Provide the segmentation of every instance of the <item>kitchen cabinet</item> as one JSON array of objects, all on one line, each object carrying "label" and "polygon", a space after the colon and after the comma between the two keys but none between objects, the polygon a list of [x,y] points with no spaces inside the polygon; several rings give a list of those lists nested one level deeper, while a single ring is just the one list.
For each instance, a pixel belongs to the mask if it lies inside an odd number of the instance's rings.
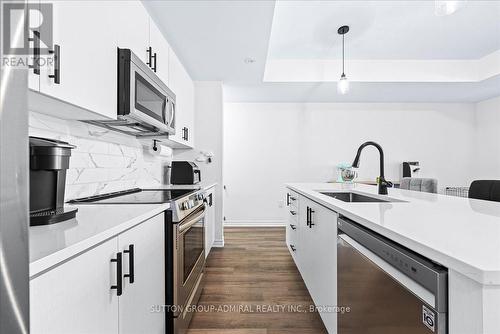
[{"label": "kitchen cabinet", "polygon": [[169,87],[176,95],[176,118],[175,123],[176,133],[169,138],[172,147],[177,148],[192,148],[194,144],[194,84],[184,67],[172,49],[170,49],[169,58]]},{"label": "kitchen cabinet", "polygon": [[207,209],[205,219],[205,257],[208,257],[210,251],[214,243],[215,237],[215,201],[214,203],[215,197],[215,187],[211,187],[213,188],[208,189],[206,195],[206,201]]},{"label": "kitchen cabinet", "polygon": [[298,245],[299,237],[299,222],[300,216],[299,195],[292,191],[288,191],[286,196],[286,201],[288,209],[287,213],[288,217],[286,228],[286,243],[295,262],[298,268],[299,266],[298,258],[302,248]]},{"label": "kitchen cabinet", "polygon": [[151,312],[152,307],[165,304],[165,284],[164,229],[164,215],[159,215],[123,233],[118,236],[118,248],[123,254],[123,293],[119,300],[119,326],[121,334],[134,333],[165,333],[165,314],[161,312]]},{"label": "kitchen cabinet", "polygon": [[149,22],[149,44],[152,60],[151,58],[152,68],[158,77],[169,87],[169,58],[170,48],[168,43],[165,39],[157,26],[154,21],[150,17]]},{"label": "kitchen cabinet", "polygon": [[[111,119],[116,119],[116,56],[116,39],[117,23],[114,18],[120,17],[119,4],[112,1],[103,2],[97,1],[58,1],[47,1],[52,4],[53,12],[52,31],[54,44],[49,46],[52,61],[50,66],[42,66],[40,76],[40,93],[67,102]],[[41,36],[50,33],[41,28]]]},{"label": "kitchen cabinet", "polygon": [[75,333],[118,333],[118,297],[115,290],[109,288],[117,283],[116,263],[111,262],[111,259],[116,259],[118,247],[118,239],[114,238],[98,246],[31,280],[30,285],[30,333],[58,334]]},{"label": "kitchen cabinet", "polygon": [[[295,246],[295,251],[289,248],[309,292],[316,306],[336,306],[337,302],[336,284],[337,270],[336,256],[337,224],[338,214],[307,198],[292,191],[288,190],[288,194],[298,199],[290,204],[289,211],[298,210],[297,220],[289,218],[289,224],[296,224],[296,231],[287,226],[287,244],[293,242]],[[330,333],[335,333],[337,324],[337,314],[329,310],[319,310],[320,315],[326,327]]]},{"label": "kitchen cabinet", "polygon": [[30,283],[30,333],[114,333],[118,334],[133,333],[165,333],[165,318],[163,312],[151,312],[154,305],[164,305],[165,301],[164,220],[164,214],[160,214],[85,252],[32,279]]},{"label": "kitchen cabinet", "polygon": [[[116,52],[116,47],[130,49],[145,63],[147,63],[149,59],[148,51],[150,34],[149,30],[150,18],[148,13],[143,5],[140,1],[120,1],[110,1],[115,4],[115,16],[108,18],[115,24],[114,33],[116,37],[116,41],[114,44],[115,52]],[[116,67],[116,53],[115,53],[113,61],[108,63],[108,65]]]}]

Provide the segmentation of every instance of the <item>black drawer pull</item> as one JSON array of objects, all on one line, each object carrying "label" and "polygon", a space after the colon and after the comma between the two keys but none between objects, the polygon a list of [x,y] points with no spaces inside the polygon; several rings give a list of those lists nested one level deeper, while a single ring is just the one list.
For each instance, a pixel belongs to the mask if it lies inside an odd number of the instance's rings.
[{"label": "black drawer pull", "polygon": [[312,215],[315,211],[310,208],[309,209],[309,228],[312,228],[313,225],[315,225],[315,223],[313,223],[313,220]]},{"label": "black drawer pull", "polygon": [[132,243],[127,250],[124,250],[124,253],[128,254],[129,258],[129,273],[124,275],[125,278],[129,278],[129,283],[134,283],[134,246]]},{"label": "black drawer pull", "polygon": [[293,252],[297,251],[296,250],[295,246],[291,244],[290,243],[290,247]]},{"label": "black drawer pull", "polygon": [[61,73],[60,64],[60,46],[58,45],[54,45],[54,50],[49,50],[49,53],[55,55],[53,56],[54,66],[54,74],[49,75],[49,79],[50,78],[54,79],[54,83],[56,84],[60,84],[60,75],[61,77],[60,71]]},{"label": "black drawer pull", "polygon": [[116,289],[117,291],[117,296],[121,296],[122,294],[123,289],[122,284],[122,253],[120,252],[115,255],[117,255],[116,259],[111,259],[111,262],[116,262],[117,266],[117,276],[116,274],[117,280],[116,285],[112,285],[110,289]]},{"label": "black drawer pull", "polygon": [[290,224],[290,227],[293,229],[291,230],[296,230],[296,225]]},{"label": "black drawer pull", "polygon": [[294,201],[297,199],[294,197],[290,196],[290,200]]},{"label": "black drawer pull", "polygon": [[295,216],[297,213],[296,211],[290,210],[290,213]]}]

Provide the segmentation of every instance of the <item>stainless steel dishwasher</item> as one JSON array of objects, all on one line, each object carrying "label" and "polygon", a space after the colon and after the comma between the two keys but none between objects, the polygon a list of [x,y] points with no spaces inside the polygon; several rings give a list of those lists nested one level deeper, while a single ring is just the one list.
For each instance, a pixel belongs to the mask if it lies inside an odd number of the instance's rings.
[{"label": "stainless steel dishwasher", "polygon": [[339,235],[337,243],[338,305],[349,309],[338,315],[338,334],[424,334],[434,333],[443,334],[447,333],[447,284],[448,278],[447,269],[369,230],[354,222],[343,217],[338,220]]}]

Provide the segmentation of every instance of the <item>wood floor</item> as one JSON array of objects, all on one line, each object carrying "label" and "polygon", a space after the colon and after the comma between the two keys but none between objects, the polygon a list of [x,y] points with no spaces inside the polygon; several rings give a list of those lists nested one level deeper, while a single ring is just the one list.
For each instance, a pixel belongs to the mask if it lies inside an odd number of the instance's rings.
[{"label": "wood floor", "polygon": [[285,228],[225,228],[225,248],[213,248],[207,260],[206,273],[206,284],[200,299],[200,306],[203,310],[194,314],[188,334],[316,334],[327,333],[317,313],[308,311],[313,304],[309,294],[285,244]]}]

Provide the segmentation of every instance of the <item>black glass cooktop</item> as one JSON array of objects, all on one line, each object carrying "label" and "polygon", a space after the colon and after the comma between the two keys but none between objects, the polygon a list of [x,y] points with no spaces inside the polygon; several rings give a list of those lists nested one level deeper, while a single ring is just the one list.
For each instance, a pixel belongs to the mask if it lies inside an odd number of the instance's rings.
[{"label": "black glass cooktop", "polygon": [[192,189],[143,189],[135,188],[133,189],[93,196],[76,199],[70,201],[67,203],[78,204],[159,204],[173,201],[195,191]]}]

